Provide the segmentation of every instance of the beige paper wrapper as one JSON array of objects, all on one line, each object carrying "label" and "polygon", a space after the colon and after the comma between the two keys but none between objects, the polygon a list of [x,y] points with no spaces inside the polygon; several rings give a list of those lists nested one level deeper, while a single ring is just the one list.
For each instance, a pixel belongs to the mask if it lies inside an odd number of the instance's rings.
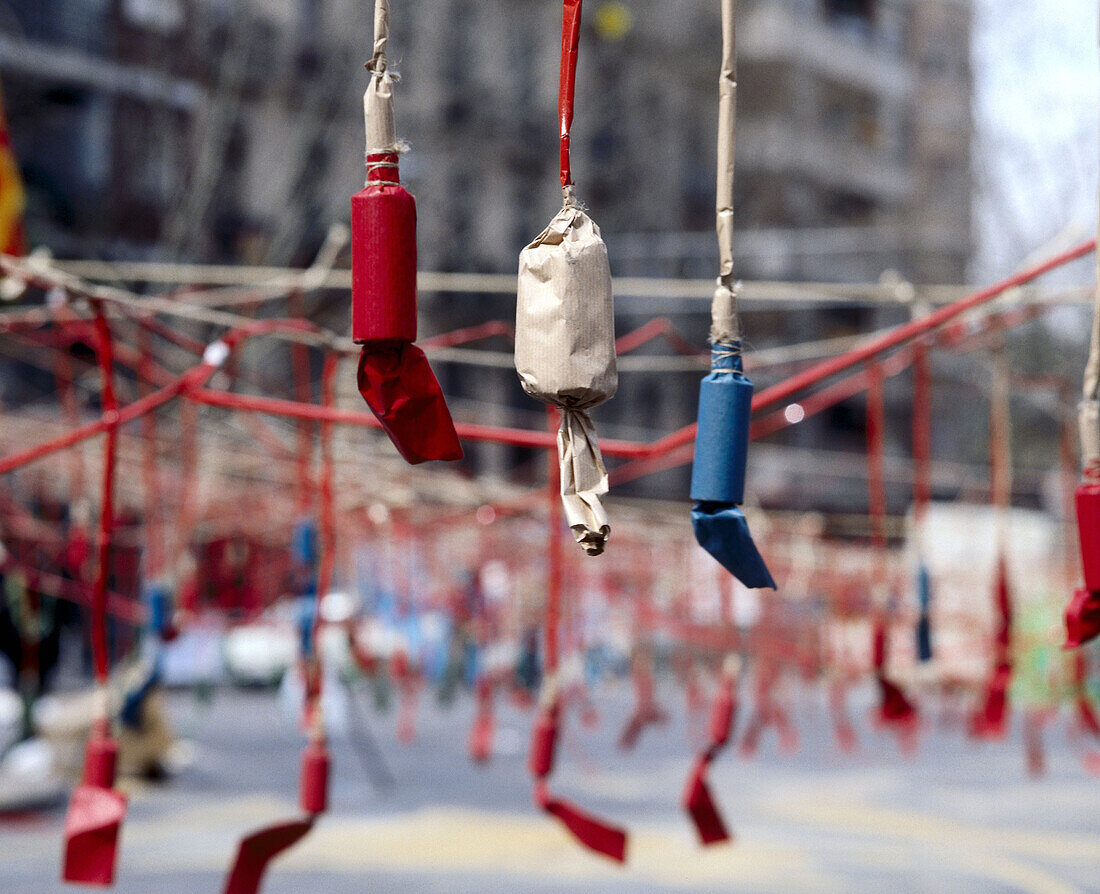
[{"label": "beige paper wrapper", "polygon": [[515,363],[523,388],[528,394],[563,410],[558,442],[562,498],[567,520],[576,540],[590,556],[602,553],[610,533],[610,524],[598,497],[608,492],[608,481],[593,422],[586,411],[613,397],[618,385],[614,338],[614,314],[611,278],[606,247],[594,222],[574,202],[568,201],[546,229],[521,253],[518,284]]}]

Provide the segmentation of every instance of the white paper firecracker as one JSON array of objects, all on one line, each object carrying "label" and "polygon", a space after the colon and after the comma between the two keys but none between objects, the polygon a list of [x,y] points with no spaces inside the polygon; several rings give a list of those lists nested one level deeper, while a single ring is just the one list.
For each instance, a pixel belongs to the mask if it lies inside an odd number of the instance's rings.
[{"label": "white paper firecracker", "polygon": [[525,392],[563,410],[558,440],[562,498],[567,521],[577,541],[590,556],[602,554],[611,529],[599,497],[608,491],[607,474],[599,448],[595,428],[588,411],[614,396],[617,386],[612,287],[607,251],[597,226],[573,199],[570,188],[564,206],[547,227],[521,254],[518,287],[515,364]]}]

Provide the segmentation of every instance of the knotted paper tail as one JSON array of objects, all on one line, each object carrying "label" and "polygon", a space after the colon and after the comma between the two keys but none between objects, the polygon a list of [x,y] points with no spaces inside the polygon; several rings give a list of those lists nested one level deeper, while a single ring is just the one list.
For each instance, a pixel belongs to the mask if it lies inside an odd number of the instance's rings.
[{"label": "knotted paper tail", "polygon": [[668,716],[657,704],[652,703],[639,705],[624,725],[618,740],[619,750],[628,751],[635,749],[643,731],[651,725],[662,725],[668,723]]},{"label": "knotted paper tail", "polygon": [[748,588],[778,588],[749,531],[747,521],[741,508],[735,504],[712,502],[698,502],[692,510],[692,525],[698,544]]},{"label": "knotted paper tail", "polygon": [[552,796],[544,779],[535,782],[534,798],[541,809],[557,818],[582,845],[619,863],[626,862],[627,836],[626,831],[582,809],[568,800]]},{"label": "knotted paper tail", "polygon": [[603,553],[610,535],[609,519],[598,497],[608,492],[608,478],[600,450],[594,425],[587,411],[566,408],[562,410],[557,440],[559,457],[562,501],[567,522],[577,543],[592,557]]},{"label": "knotted paper tail", "polygon": [[232,866],[224,887],[224,894],[257,894],[268,866],[274,859],[300,841],[311,829],[317,817],[326,810],[331,760],[323,737],[309,743],[303,752],[299,781],[299,803],[306,817],[272,825],[251,834],[241,840]]},{"label": "knotted paper tail", "polygon": [[463,454],[443,393],[422,350],[412,343],[399,343],[384,349],[364,349],[360,356],[358,372],[358,388],[365,401],[380,422],[398,451],[411,465],[434,460],[454,461],[462,458]]},{"label": "knotted paper tail", "polygon": [[992,677],[987,684],[981,706],[971,717],[970,728],[970,735],[978,739],[995,740],[1003,739],[1007,734],[1008,687],[1011,680],[1011,664],[1003,663],[997,666]]},{"label": "knotted paper tail", "polygon": [[74,884],[108,886],[113,884],[117,863],[119,833],[127,810],[127,797],[113,789],[117,759],[117,745],[111,737],[107,721],[95,723],[86,747],[83,781],[73,792],[65,819],[62,880]]},{"label": "knotted paper tail", "polygon": [[1097,712],[1087,693],[1082,693],[1077,696],[1076,707],[1079,728],[1084,732],[1100,739],[1100,717]]},{"label": "knotted paper tail", "polygon": [[471,760],[476,763],[485,763],[491,758],[495,731],[495,717],[493,701],[493,688],[489,679],[483,678],[477,683],[477,712],[468,739],[468,748]]},{"label": "knotted paper tail", "polygon": [[271,861],[302,839],[312,828],[314,817],[278,824],[260,830],[242,839],[239,845],[235,860],[225,884],[224,894],[257,894],[265,872]]},{"label": "knotted paper tail", "polygon": [[707,783],[707,772],[712,758],[710,749],[696,759],[683,794],[682,802],[692,821],[702,844],[709,845],[729,841],[731,837],[723,818],[712,796]]},{"label": "knotted paper tail", "polygon": [[709,742],[707,747],[697,758],[692,767],[682,798],[682,802],[692,821],[702,844],[709,845],[731,840],[731,835],[709,788],[707,776],[710,764],[728,744],[732,730],[737,708],[736,687],[736,656],[731,656],[723,673],[712,707],[708,734]]},{"label": "knotted paper tail", "polygon": [[873,665],[880,696],[880,701],[875,713],[875,720],[879,725],[894,729],[899,735],[903,749],[908,750],[916,746],[915,738],[919,717],[916,707],[900,687],[891,681],[886,674],[887,629],[881,621],[875,626],[873,646]]},{"label": "knotted paper tail", "polygon": [[911,701],[899,687],[880,673],[876,677],[880,692],[880,701],[878,711],[878,719],[883,725],[904,726],[915,724],[918,718],[918,711]]},{"label": "knotted paper tail", "polygon": [[625,830],[587,812],[567,800],[555,797],[549,791],[546,780],[554,769],[561,706],[554,702],[540,710],[533,727],[529,758],[529,770],[534,779],[534,800],[541,809],[559,819],[580,843],[590,849],[620,863],[625,861],[627,838]]},{"label": "knotted paper tail", "polygon": [[1066,609],[1065,618],[1067,637],[1064,645],[1065,649],[1077,649],[1100,635],[1100,591],[1090,591],[1086,589],[1078,589]]}]

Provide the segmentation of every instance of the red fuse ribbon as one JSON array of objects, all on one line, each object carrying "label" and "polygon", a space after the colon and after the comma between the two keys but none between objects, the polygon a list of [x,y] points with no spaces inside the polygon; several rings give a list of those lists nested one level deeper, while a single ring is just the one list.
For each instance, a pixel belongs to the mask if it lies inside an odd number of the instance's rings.
[{"label": "red fuse ribbon", "polygon": [[576,73],[579,45],[582,0],[563,0],[563,19],[559,91],[560,153],[560,169],[561,185],[563,189],[573,184],[570,159],[570,130],[573,121]]}]

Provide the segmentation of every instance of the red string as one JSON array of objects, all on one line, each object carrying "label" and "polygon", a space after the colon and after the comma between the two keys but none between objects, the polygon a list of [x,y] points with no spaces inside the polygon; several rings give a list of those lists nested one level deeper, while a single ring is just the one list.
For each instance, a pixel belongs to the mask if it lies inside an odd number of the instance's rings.
[{"label": "red string", "polygon": [[[1030,282],[1046,273],[1065,265],[1095,250],[1097,241],[1089,240],[1071,249],[993,285],[964,297],[922,318],[912,321],[833,358],[822,361],[775,385],[756,393],[751,406],[754,412],[789,399],[817,383],[847,370],[929,332],[936,330],[957,317],[998,297],[1007,291]],[[648,455],[661,455],[695,439],[698,424],[693,423],[651,444]]]},{"label": "red string", "polygon": [[[335,561],[335,547],[336,529],[334,499],[334,464],[332,444],[333,422],[323,420],[320,427],[321,468],[320,485],[320,520],[321,552],[318,579],[318,599],[322,597],[331,586]],[[333,405],[335,397],[335,380],[339,357],[333,353],[327,353],[324,361],[321,384],[323,405],[328,408]],[[316,641],[319,610],[315,613],[313,637]]]},{"label": "red string", "polygon": [[887,510],[884,463],[885,414],[883,377],[881,368],[876,364],[868,366],[869,384],[867,392],[867,417],[866,424],[869,502],[873,549],[880,554],[885,547],[885,521]]},{"label": "red string", "polygon": [[[331,587],[335,560],[334,468],[332,448],[332,421],[322,421],[320,428],[321,471],[320,476],[320,556],[316,597],[310,633],[310,666],[307,674],[309,690],[307,712],[312,716],[316,709],[322,686],[322,661],[319,636],[322,622],[321,607],[322,600]],[[334,353],[327,353],[324,361],[321,386],[323,407],[332,406],[335,394],[335,377],[339,357]],[[315,738],[323,738],[323,730],[316,729],[311,731]]]},{"label": "red string", "polygon": [[574,113],[575,82],[579,42],[582,0],[563,0],[563,18],[559,92],[560,154],[560,176],[563,189],[573,183],[570,160],[570,131]]},{"label": "red string", "polygon": [[[145,526],[146,530],[145,579],[150,580],[160,575],[163,569],[164,554],[163,535],[160,519],[161,505],[160,482],[157,468],[158,456],[156,414],[151,411],[142,417],[143,446],[142,473],[145,496]],[[140,328],[138,334],[141,358],[139,365],[139,388],[143,397],[149,396],[153,389],[153,368],[151,334],[146,328]]]},{"label": "red string", "polygon": [[106,619],[107,588],[110,569],[111,541],[114,519],[114,483],[117,455],[118,409],[113,382],[112,338],[109,326],[101,310],[97,308],[95,319],[96,350],[102,378],[102,406],[107,426],[103,473],[101,483],[101,501],[97,548],[97,567],[92,597],[91,616],[91,644],[96,680],[102,684],[108,682],[109,662]]},{"label": "red string", "polygon": [[931,369],[927,344],[917,344],[914,354],[914,381],[912,423],[912,447],[914,470],[914,500],[917,519],[922,520],[926,513],[931,500]]},{"label": "red string", "polygon": [[[63,326],[57,326],[55,336],[55,346],[57,350],[57,361],[55,365],[55,380],[65,421],[72,430],[80,425],[80,412],[75,393],[73,369],[68,349],[71,343]],[[84,494],[84,472],[82,458],[77,452],[69,456],[69,491],[70,499],[76,499]]]},{"label": "red string", "polygon": [[[560,663],[559,636],[563,566],[562,507],[560,499],[560,472],[555,439],[554,446],[548,454],[547,496],[548,528],[547,551],[547,591],[544,621],[545,673],[549,676],[556,672]],[[549,429],[554,432],[557,427],[557,411],[548,407],[547,416]]]},{"label": "red string", "polygon": [[[312,426],[308,420],[299,419],[297,429],[297,469],[300,509],[304,512],[308,511],[313,490],[310,470],[312,455]],[[309,348],[305,344],[295,343],[290,345],[294,399],[301,403],[312,403]],[[301,292],[295,291],[288,298],[288,311],[292,317],[300,318],[304,316]]]}]

